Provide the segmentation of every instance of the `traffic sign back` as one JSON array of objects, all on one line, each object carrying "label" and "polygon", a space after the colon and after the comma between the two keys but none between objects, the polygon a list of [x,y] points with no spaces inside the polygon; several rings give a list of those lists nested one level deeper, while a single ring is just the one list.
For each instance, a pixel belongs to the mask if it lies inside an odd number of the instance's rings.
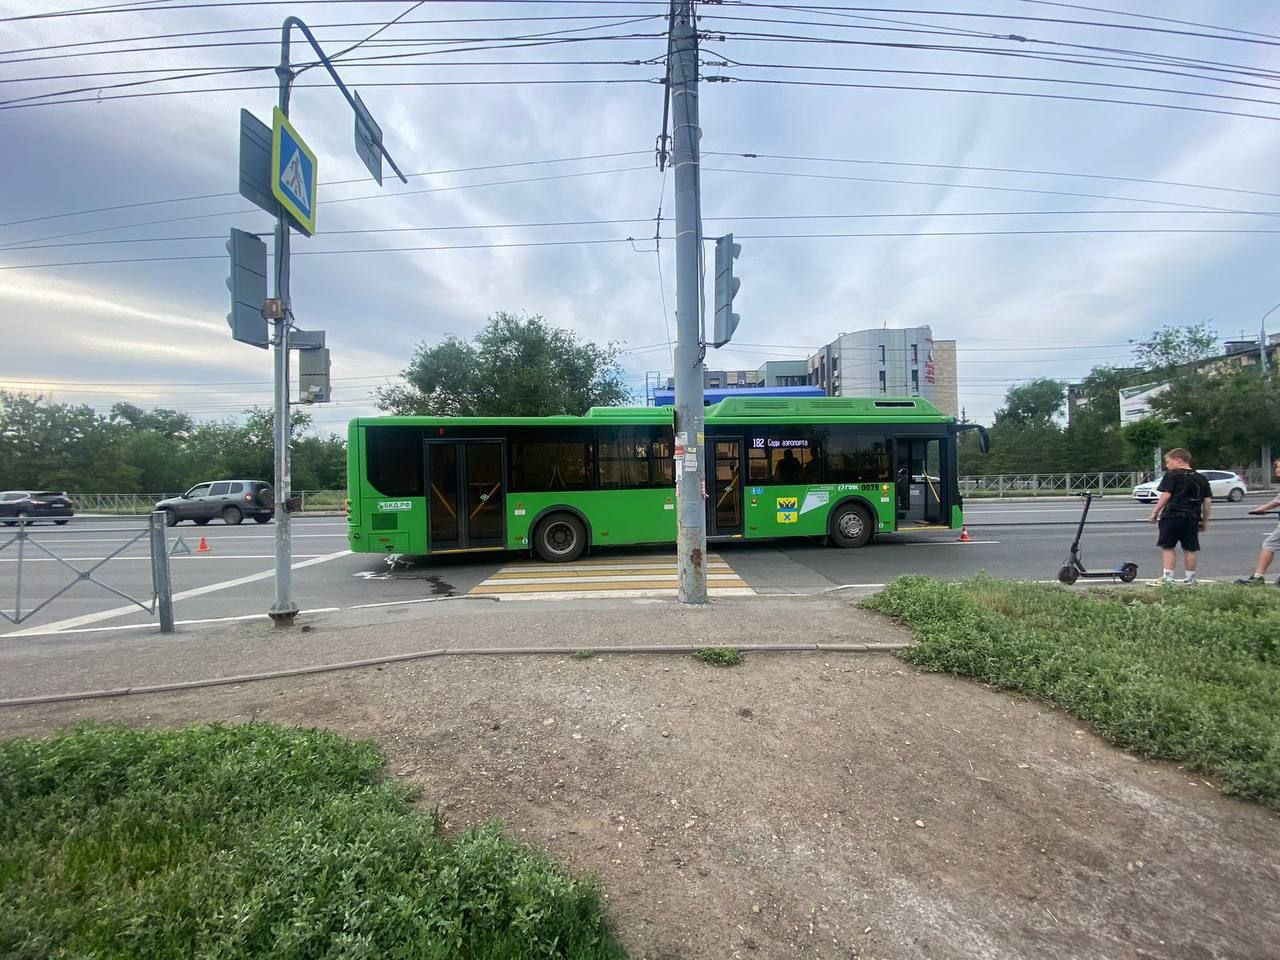
[{"label": "traffic sign back", "polygon": [[305,143],[279,108],[273,108],[272,166],[272,193],[289,214],[300,230],[309,236],[315,232],[318,167],[315,155]]}]

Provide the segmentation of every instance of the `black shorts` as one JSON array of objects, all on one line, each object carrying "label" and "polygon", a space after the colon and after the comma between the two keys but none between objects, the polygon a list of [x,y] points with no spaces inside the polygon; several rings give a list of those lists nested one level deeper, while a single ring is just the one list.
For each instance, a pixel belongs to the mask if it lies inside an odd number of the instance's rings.
[{"label": "black shorts", "polygon": [[1158,522],[1158,534],[1157,546],[1163,549],[1172,549],[1180,544],[1184,551],[1195,552],[1200,550],[1199,535],[1199,518],[1181,515],[1166,517],[1161,517]]}]

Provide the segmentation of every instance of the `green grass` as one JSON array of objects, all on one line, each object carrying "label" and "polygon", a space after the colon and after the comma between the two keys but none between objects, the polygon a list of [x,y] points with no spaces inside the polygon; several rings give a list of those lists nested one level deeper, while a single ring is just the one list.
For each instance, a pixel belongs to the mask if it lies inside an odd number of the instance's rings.
[{"label": "green grass", "polygon": [[384,778],[383,759],[374,746],[328,733],[256,725],[202,726],[164,732],[89,726],[47,739],[0,742],[0,956],[13,960],[53,958],[256,958],[624,958],[609,928],[595,881],[574,879],[545,855],[505,838],[496,823],[445,837],[436,817],[411,810],[406,790]]},{"label": "green grass", "polygon": [[720,646],[702,647],[694,651],[693,656],[704,663],[720,667],[731,667],[741,664],[745,659],[743,655],[737,648]]},{"label": "green grass", "polygon": [[1227,586],[1074,592],[1058,587],[980,578],[952,585],[915,576],[901,578],[864,604],[912,626],[919,642],[900,655],[924,669],[972,676],[1002,688],[1021,691],[1067,710],[1091,723],[1107,741],[1148,757],[1169,759],[1219,779],[1224,791],[1280,810],[1280,591]]},{"label": "green grass", "polygon": [[595,651],[588,649],[578,649],[572,655],[575,660],[585,660],[590,659],[595,656]]}]

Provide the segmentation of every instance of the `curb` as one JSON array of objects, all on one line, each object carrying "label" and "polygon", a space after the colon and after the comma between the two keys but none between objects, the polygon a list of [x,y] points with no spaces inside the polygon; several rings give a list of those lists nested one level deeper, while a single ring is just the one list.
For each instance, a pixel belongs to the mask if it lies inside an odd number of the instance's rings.
[{"label": "curb", "polygon": [[[618,654],[640,655],[651,654],[691,654],[698,650],[729,646],[713,644],[643,645],[607,646],[598,649],[579,647],[526,647],[446,648],[252,674],[228,676],[145,686],[126,687],[5,699],[0,701],[0,708],[24,706],[182,691],[348,670],[439,657],[470,656],[572,656],[587,650],[593,655]],[[885,653],[907,648],[909,643],[826,644],[809,644],[770,644],[740,645],[731,647],[743,653],[789,653],[793,652],[856,653]]]}]

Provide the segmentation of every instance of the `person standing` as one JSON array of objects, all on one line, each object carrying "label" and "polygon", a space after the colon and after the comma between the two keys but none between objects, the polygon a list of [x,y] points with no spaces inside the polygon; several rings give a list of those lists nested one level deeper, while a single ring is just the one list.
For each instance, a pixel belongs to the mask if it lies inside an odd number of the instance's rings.
[{"label": "person standing", "polygon": [[[1253,575],[1234,581],[1240,585],[1260,585],[1265,583],[1265,575],[1276,552],[1280,550],[1280,522],[1276,528],[1264,538]],[[1280,506],[1280,496],[1263,505],[1249,511],[1250,514],[1257,515],[1266,513]],[[1273,470],[1280,475],[1280,458],[1273,463]],[[1276,583],[1280,587],[1280,578]]]},{"label": "person standing", "polygon": [[1196,581],[1197,556],[1200,548],[1199,533],[1206,530],[1211,509],[1211,489],[1207,480],[1193,469],[1190,452],[1182,448],[1175,448],[1165,455],[1166,470],[1156,490],[1160,495],[1148,521],[1158,523],[1159,535],[1156,543],[1162,550],[1162,583],[1173,583],[1176,564],[1176,547],[1182,546],[1185,575],[1183,583],[1193,585]]}]

